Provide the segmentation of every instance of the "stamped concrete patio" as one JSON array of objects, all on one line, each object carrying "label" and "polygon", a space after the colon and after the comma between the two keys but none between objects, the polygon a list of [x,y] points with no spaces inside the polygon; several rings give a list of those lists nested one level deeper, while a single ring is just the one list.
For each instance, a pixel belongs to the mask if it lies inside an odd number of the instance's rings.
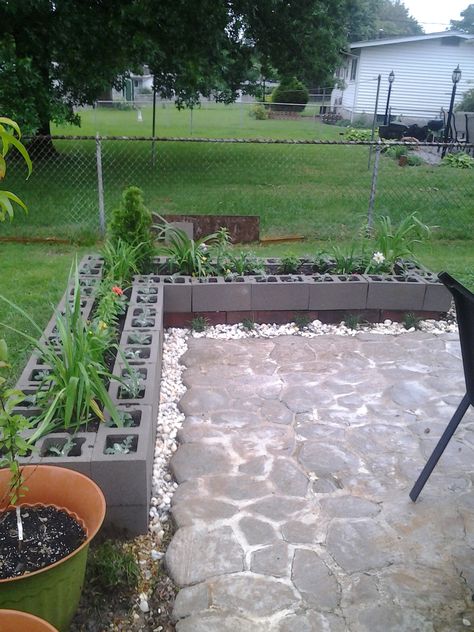
[{"label": "stamped concrete patio", "polygon": [[410,501],[407,494],[465,391],[457,335],[416,332],[398,336],[361,333],[352,338],[329,335],[310,339],[296,336],[236,341],[191,339],[184,358],[186,393],[179,404],[187,419],[180,434],[181,444],[170,465],[179,485],[173,499],[172,513],[178,528],[165,557],[171,576],[181,588],[174,607],[178,632],[312,632],[441,631],[474,630],[474,495],[472,484],[474,469],[474,414],[471,408],[416,505]]}]

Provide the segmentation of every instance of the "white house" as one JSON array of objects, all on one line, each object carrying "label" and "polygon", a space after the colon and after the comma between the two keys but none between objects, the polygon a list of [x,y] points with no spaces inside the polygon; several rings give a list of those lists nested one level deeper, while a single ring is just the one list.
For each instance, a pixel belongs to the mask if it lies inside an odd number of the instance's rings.
[{"label": "white house", "polygon": [[341,85],[332,91],[331,106],[345,118],[351,119],[364,113],[372,117],[374,112],[377,86],[377,76],[381,74],[381,85],[377,115],[384,116],[389,88],[388,76],[393,69],[395,75],[390,96],[390,110],[392,115],[415,119],[424,119],[438,117],[442,109],[448,110],[453,86],[452,73],[458,64],[463,75],[457,86],[456,103],[460,100],[464,92],[474,87],[474,35],[454,31],[358,42],[351,44],[348,51],[344,53],[345,61],[335,74]]}]

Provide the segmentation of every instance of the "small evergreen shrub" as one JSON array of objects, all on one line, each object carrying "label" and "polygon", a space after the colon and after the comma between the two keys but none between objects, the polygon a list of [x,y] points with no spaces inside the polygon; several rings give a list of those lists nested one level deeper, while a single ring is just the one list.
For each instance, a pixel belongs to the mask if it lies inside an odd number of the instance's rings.
[{"label": "small evergreen shrub", "polygon": [[150,212],[144,204],[142,191],[138,187],[132,186],[124,190],[119,207],[113,211],[112,219],[110,225],[110,240],[113,244],[117,244],[119,239],[133,247],[139,246],[137,254],[137,264],[141,272],[145,273],[150,271],[154,249],[153,238],[151,230],[152,222],[152,217]]},{"label": "small evergreen shrub", "polygon": [[307,104],[309,97],[309,93],[305,85],[293,77],[293,78],[284,78],[279,85],[273,90],[271,99],[273,104],[272,109],[276,110],[296,112],[302,112]]},{"label": "small evergreen shrub", "polygon": [[251,107],[249,112],[249,116],[256,119],[257,120],[266,120],[270,117],[268,111],[263,104],[256,104]]}]

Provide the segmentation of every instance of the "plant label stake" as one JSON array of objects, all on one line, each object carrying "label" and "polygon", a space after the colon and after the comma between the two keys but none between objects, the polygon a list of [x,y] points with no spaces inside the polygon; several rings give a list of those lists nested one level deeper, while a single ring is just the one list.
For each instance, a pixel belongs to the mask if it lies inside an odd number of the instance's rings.
[{"label": "plant label stake", "polygon": [[24,538],[23,537],[23,527],[20,510],[20,507],[16,507],[16,515],[17,523],[18,539],[19,543],[18,548],[21,549],[21,545]]},{"label": "plant label stake", "polygon": [[424,486],[470,405],[474,405],[474,294],[453,278],[448,273],[444,272],[437,276],[450,291],[454,298],[459,329],[459,333],[466,386],[466,393],[459,405],[411,491],[409,495],[412,500],[416,501]]}]

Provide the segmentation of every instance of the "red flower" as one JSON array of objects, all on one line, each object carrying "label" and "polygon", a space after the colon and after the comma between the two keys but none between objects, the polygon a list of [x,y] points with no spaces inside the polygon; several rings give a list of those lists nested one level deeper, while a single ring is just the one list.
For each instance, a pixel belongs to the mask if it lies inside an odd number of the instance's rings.
[{"label": "red flower", "polygon": [[112,287],[112,292],[119,296],[123,295],[123,291],[120,287],[116,286]]}]

